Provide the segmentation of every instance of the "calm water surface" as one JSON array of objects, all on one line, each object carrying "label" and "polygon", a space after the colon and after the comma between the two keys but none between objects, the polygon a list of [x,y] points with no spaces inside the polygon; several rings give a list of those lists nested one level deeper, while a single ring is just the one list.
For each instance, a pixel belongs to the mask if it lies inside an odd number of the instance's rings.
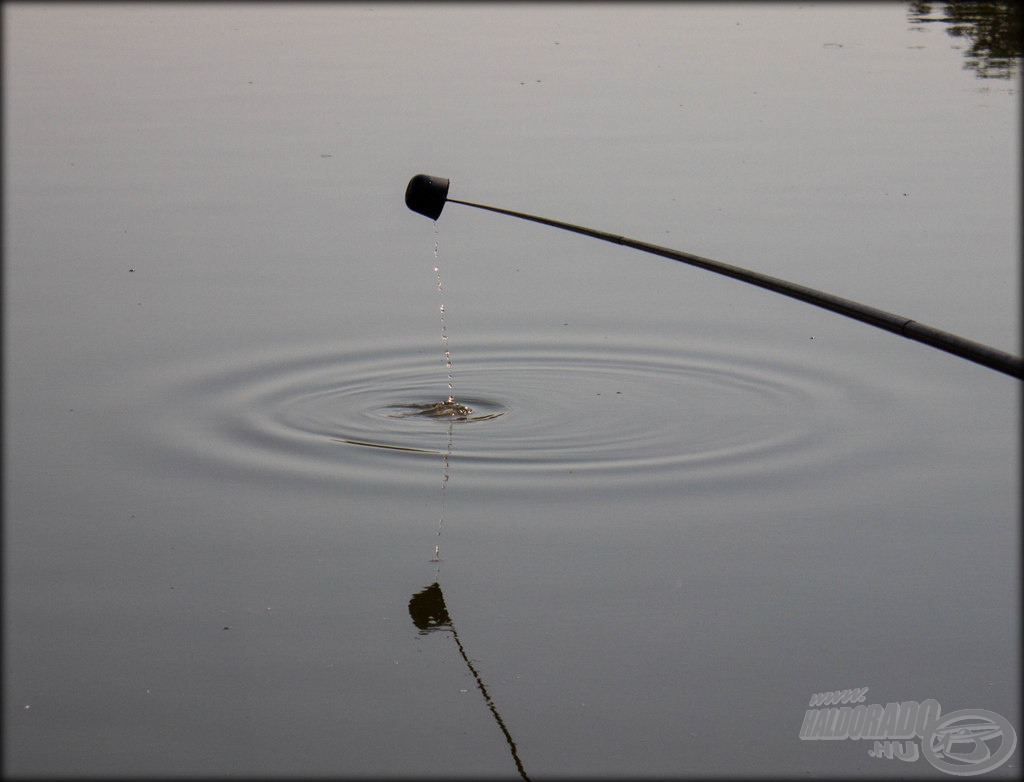
[{"label": "calm water surface", "polygon": [[[405,182],[420,171],[452,178],[451,195],[599,228],[776,274],[1019,354],[1019,68],[979,68],[969,40],[897,3],[859,5],[77,5],[5,4],[4,766],[12,775],[671,776],[709,775],[942,776],[929,762],[869,757],[872,741],[802,741],[799,734],[812,694],[868,686],[867,703],[937,700],[944,712],[984,708],[1019,730],[1019,381],[796,301],[621,247],[452,204],[435,225],[403,206]],[[449,349],[457,415],[425,415],[450,395],[444,349]],[[991,776],[1018,775],[1019,750]]]}]

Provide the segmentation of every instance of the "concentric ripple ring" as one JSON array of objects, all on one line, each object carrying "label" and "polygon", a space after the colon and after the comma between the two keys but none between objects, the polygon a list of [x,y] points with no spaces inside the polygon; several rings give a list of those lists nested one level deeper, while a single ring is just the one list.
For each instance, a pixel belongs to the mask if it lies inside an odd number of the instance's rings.
[{"label": "concentric ripple ring", "polygon": [[674,350],[613,340],[558,343],[490,339],[458,346],[455,402],[448,406],[446,379],[430,349],[393,343],[236,359],[226,364],[191,369],[192,377],[168,393],[168,415],[160,435],[171,447],[189,455],[188,463],[256,479],[329,481],[388,487],[435,478],[440,456],[452,462],[462,486],[538,491],[581,490],[591,485],[688,486],[795,475],[824,456],[837,459],[867,447],[857,432],[843,431],[841,423],[852,407],[868,406],[874,391],[858,385],[856,378],[832,376],[791,358],[761,358],[752,351]]}]

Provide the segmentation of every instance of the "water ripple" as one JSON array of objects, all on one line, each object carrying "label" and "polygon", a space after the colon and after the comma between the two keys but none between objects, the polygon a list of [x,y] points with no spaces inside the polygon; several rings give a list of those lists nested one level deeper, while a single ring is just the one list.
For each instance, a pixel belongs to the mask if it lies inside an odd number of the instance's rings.
[{"label": "water ripple", "polygon": [[490,339],[460,346],[456,405],[448,405],[445,378],[431,353],[399,344],[264,357],[192,369],[192,377],[169,392],[160,439],[193,465],[243,473],[250,477],[395,485],[436,475],[441,455],[450,460],[462,486],[544,491],[604,486],[692,485],[793,475],[818,462],[845,458],[870,446],[855,422],[863,419],[872,394],[853,377],[841,377],[776,354],[768,359],[751,350],[682,350],[610,340],[558,343]]}]

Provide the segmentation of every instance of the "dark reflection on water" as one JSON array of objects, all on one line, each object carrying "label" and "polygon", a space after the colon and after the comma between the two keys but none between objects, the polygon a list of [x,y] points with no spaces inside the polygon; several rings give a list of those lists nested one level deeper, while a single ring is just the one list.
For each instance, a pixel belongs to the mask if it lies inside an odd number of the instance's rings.
[{"label": "dark reflection on water", "polygon": [[485,685],[466,652],[446,606],[443,594],[439,583],[435,582],[412,596],[409,602],[409,612],[413,622],[419,630],[420,635],[426,635],[437,630],[450,631],[461,656],[474,678],[483,698],[505,738],[518,772],[523,779],[529,779],[518,753],[517,747],[504,721],[500,715]]},{"label": "dark reflection on water", "polygon": [[452,622],[445,603],[442,591],[438,583],[434,583],[413,596],[409,602],[409,609],[410,615],[421,635],[426,635],[437,629],[454,629]]},{"label": "dark reflection on water", "polygon": [[933,4],[925,2],[909,2],[908,18],[914,27],[930,23],[942,23],[948,25],[947,33],[950,37],[967,39],[971,44],[965,54],[965,68],[975,70],[980,78],[995,78],[1008,79],[1014,76],[1018,64],[1017,59],[1024,55],[1022,15],[1019,4],[1015,2],[945,2],[939,16],[934,16]]}]

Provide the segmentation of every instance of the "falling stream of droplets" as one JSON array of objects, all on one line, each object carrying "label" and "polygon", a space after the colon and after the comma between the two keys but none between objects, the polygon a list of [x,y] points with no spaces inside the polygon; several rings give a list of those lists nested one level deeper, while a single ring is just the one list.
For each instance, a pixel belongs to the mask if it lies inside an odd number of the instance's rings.
[{"label": "falling stream of droplets", "polygon": [[[448,341],[445,318],[445,306],[442,299],[440,306],[440,313],[441,335],[443,350],[448,376],[449,395],[447,400],[449,404],[454,403],[454,385],[452,364]],[[435,237],[434,250],[436,287],[439,294],[443,294],[443,289],[439,266],[439,254],[438,229],[436,221],[434,227]]]},{"label": "falling stream of droplets", "polygon": [[[439,573],[441,560],[439,546],[441,533],[446,511],[446,488],[449,478],[449,459],[452,447],[452,428],[453,422],[449,422],[447,447],[443,459],[443,473],[441,485],[441,510],[436,534],[437,538],[434,555],[432,562],[438,563],[437,572]],[[447,401],[450,405],[454,404],[454,384],[452,364],[445,321],[445,307],[442,299],[440,306],[441,337],[448,378],[449,395]],[[438,228],[435,220],[434,225],[435,240],[434,245],[434,256],[435,262],[434,269],[437,289],[439,296],[443,295],[443,289],[439,266],[439,251]]]}]

